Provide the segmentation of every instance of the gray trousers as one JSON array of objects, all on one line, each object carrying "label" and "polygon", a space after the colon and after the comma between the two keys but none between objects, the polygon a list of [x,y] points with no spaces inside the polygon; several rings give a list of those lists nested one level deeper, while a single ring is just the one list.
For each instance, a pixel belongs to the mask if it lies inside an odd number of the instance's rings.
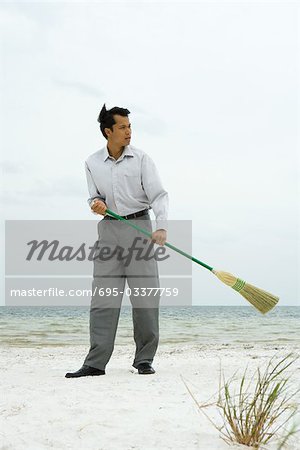
[{"label": "gray trousers", "polygon": [[[93,280],[92,288],[93,292],[90,311],[90,350],[84,361],[85,365],[104,370],[113,352],[122,299],[124,294],[126,281],[131,292],[130,299],[132,307],[132,314],[134,334],[136,349],[133,365],[135,368],[141,363],[147,362],[152,363],[158,346],[159,336],[159,304],[160,298],[159,291],[154,290],[149,296],[150,288],[159,288],[159,282],[157,262],[153,256],[153,245],[147,237],[122,221],[112,220],[106,217],[98,223],[98,249],[95,254]],[[152,232],[151,220],[148,214],[129,221],[151,232]],[[136,250],[132,252],[132,258],[125,257],[130,253],[128,249],[134,245]],[[143,257],[147,251],[147,258]]]}]

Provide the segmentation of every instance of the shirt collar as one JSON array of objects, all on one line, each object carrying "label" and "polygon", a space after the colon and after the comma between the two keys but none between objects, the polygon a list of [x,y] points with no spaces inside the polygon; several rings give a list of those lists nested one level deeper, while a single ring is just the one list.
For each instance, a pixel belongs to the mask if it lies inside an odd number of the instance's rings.
[{"label": "shirt collar", "polygon": [[[133,157],[134,155],[133,151],[132,150],[130,145],[125,146],[125,147],[121,156],[118,160],[118,161],[122,160],[125,156],[128,156]],[[111,157],[108,151],[107,144],[104,148],[104,152],[103,159],[105,161],[108,159],[106,158],[111,158]]]}]

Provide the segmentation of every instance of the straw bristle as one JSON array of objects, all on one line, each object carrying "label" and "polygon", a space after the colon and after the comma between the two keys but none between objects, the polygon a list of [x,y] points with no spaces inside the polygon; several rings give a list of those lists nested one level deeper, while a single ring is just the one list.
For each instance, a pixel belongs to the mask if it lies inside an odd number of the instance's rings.
[{"label": "straw bristle", "polygon": [[238,292],[251,304],[259,311],[264,314],[271,310],[278,302],[279,298],[268,292],[247,283],[243,280],[227,272],[213,270],[212,272],[219,278],[222,282],[231,287]]},{"label": "straw bristle", "polygon": [[242,290],[241,288],[240,294],[254,306],[258,310],[263,314],[268,312],[275,307],[279,300],[279,297],[275,296],[272,294],[266,291],[256,287],[250,284],[246,283]]}]

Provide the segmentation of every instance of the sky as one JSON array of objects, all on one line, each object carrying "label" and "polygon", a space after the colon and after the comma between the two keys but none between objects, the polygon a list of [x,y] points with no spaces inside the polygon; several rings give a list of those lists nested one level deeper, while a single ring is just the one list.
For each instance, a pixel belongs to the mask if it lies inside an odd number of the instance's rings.
[{"label": "sky", "polygon": [[[226,270],[280,297],[282,305],[299,305],[300,286],[299,245],[300,206],[299,157],[297,146],[297,95],[299,88],[297,25],[297,2],[218,1],[204,2],[120,2],[5,2],[0,4],[1,68],[1,137],[2,201],[1,242],[4,249],[4,220],[37,219],[94,220],[87,205],[88,194],[84,170],[84,160],[107,143],[99,131],[97,117],[103,104],[128,108],[133,131],[131,144],[146,151],[155,162],[170,198],[169,220],[192,220],[193,256],[218,269]],[[238,294],[223,285],[209,271],[193,264],[193,304],[243,305],[244,301]],[[4,284],[4,251],[2,253],[2,293]],[[175,244],[185,250],[185,238]]]}]

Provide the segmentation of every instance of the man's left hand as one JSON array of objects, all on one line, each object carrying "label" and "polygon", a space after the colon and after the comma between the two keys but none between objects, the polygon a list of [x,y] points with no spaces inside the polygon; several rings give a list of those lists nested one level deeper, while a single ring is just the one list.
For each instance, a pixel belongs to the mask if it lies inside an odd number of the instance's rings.
[{"label": "man's left hand", "polygon": [[154,231],[152,234],[152,239],[151,237],[152,242],[156,243],[159,245],[163,246],[165,243],[167,239],[167,234],[166,230],[161,229]]}]

